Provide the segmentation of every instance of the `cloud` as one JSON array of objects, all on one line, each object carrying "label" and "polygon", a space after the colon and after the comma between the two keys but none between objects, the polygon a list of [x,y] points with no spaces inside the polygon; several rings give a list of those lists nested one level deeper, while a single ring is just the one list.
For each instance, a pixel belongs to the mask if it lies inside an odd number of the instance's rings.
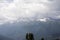
[{"label": "cloud", "polygon": [[[53,17],[53,18],[59,15],[60,15],[59,12],[60,14],[60,0],[4,0],[0,1],[0,17],[1,15],[0,21],[6,20],[2,23],[7,22],[12,22],[10,21],[15,22],[13,21],[18,21],[19,18],[19,20],[22,19],[24,20],[24,18],[28,18],[33,19],[31,18],[36,19],[37,18],[38,19],[48,17]],[[6,1],[6,2],[5,3],[5,1]],[[11,3],[10,4],[10,2],[11,2]]]},{"label": "cloud", "polygon": [[46,22],[48,20],[46,18],[42,18],[37,20],[38,21]]},{"label": "cloud", "polygon": [[9,3],[13,1],[14,0],[0,0],[1,3],[8,2]]}]

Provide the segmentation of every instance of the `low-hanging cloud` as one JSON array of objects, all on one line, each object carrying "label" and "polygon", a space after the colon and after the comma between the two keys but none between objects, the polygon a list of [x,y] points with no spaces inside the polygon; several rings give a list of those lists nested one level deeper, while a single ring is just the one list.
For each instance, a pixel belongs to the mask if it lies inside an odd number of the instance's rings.
[{"label": "low-hanging cloud", "polygon": [[60,18],[60,0],[10,0],[12,1],[6,0],[2,0],[4,1],[0,1],[0,23],[12,22],[17,21],[23,19],[23,20],[27,18],[33,19],[32,18],[34,19],[37,18],[38,19],[48,17],[56,18],[54,17],[59,18]]}]

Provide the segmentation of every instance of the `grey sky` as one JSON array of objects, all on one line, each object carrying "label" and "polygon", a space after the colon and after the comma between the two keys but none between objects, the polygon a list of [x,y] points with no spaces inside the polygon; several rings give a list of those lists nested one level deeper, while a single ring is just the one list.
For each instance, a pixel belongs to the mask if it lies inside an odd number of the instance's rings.
[{"label": "grey sky", "polygon": [[[56,18],[60,19],[60,0],[0,0],[0,17],[1,15],[0,19],[1,23],[0,21],[1,25],[3,23],[10,22],[18,21],[18,19],[23,18],[31,18],[29,19],[33,18],[37,18],[38,19],[48,17],[46,18],[50,17],[54,18],[58,19]],[[3,21],[4,19],[4,22]]]}]

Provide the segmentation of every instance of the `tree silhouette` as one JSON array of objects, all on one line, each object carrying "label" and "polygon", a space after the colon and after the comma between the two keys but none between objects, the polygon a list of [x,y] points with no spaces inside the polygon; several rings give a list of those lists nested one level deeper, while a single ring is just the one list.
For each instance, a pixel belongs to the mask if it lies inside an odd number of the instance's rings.
[{"label": "tree silhouette", "polygon": [[32,33],[27,33],[26,36],[26,40],[34,40],[34,37]]},{"label": "tree silhouette", "polygon": [[44,38],[41,38],[41,40],[44,40]]}]

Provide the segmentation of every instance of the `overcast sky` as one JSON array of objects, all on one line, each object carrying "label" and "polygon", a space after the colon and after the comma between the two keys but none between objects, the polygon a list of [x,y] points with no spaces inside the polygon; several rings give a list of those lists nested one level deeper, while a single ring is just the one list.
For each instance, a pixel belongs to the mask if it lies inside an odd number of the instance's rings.
[{"label": "overcast sky", "polygon": [[50,17],[54,18],[58,19],[56,18],[60,19],[60,0],[0,0],[0,24],[2,24],[8,22],[12,22],[17,21],[22,18],[30,18],[30,19],[34,18],[41,19],[39,18],[44,18],[48,17],[46,18]]},{"label": "overcast sky", "polygon": [[[26,32],[33,32],[33,33],[37,33],[36,35],[37,35],[37,36],[35,36],[36,37],[38,36],[39,37],[39,35],[41,35],[42,34],[43,35],[44,34],[45,35],[45,34],[50,34],[50,33],[60,33],[60,29],[59,28],[60,28],[60,25],[59,25],[60,24],[59,21],[47,21],[47,19],[52,18],[52,19],[60,19],[60,0],[0,0],[0,36],[2,34],[2,35],[7,35],[7,36],[10,36],[11,38],[15,38],[15,39],[17,38],[17,39],[21,37],[20,35],[22,35],[23,36]],[[44,21],[44,22],[39,22],[39,21]],[[29,22],[29,23],[26,23],[26,22]],[[37,22],[35,22],[36,20]],[[20,21],[21,21],[21,22]],[[10,23],[11,23],[11,24]],[[39,34],[38,33],[39,33]],[[38,34],[38,35],[37,34]],[[24,36],[25,37],[25,36]],[[40,39],[39,40],[40,40]]]}]

